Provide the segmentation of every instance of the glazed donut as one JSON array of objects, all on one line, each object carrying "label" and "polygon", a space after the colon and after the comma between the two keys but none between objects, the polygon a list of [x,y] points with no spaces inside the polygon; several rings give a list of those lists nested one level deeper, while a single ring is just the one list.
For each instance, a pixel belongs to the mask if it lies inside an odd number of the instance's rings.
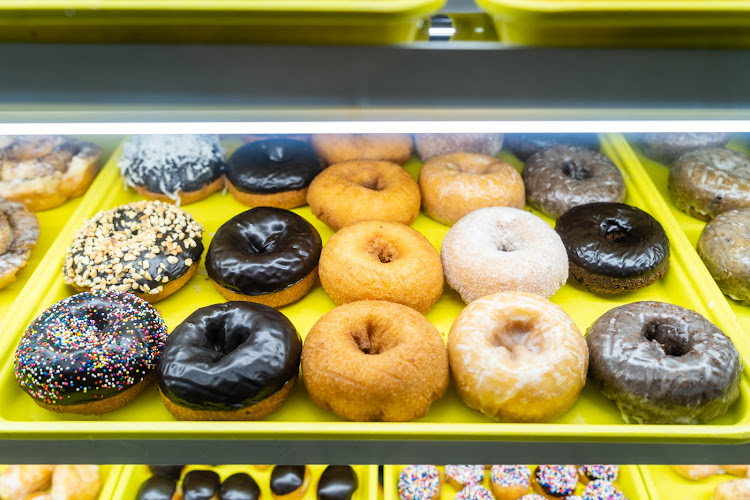
[{"label": "glazed donut", "polygon": [[240,472],[227,477],[222,483],[219,492],[219,500],[259,500],[261,493],[260,488],[256,481],[249,474]]},{"label": "glazed donut", "polygon": [[315,178],[308,188],[307,200],[314,215],[335,230],[356,222],[368,220],[379,220],[397,222],[408,225],[414,222],[419,214],[421,199],[419,186],[406,171],[395,163],[383,161],[362,160],[345,162],[330,166]]},{"label": "glazed donut", "polygon": [[584,500],[627,500],[622,492],[614,485],[611,482],[603,480],[593,480],[588,483],[584,489],[583,494]]},{"label": "glazed donut", "polygon": [[497,500],[516,500],[527,492],[530,487],[530,480],[531,472],[528,466],[524,465],[492,465],[490,472],[490,488],[496,499]]},{"label": "glazed donut", "polygon": [[701,480],[716,475],[719,471],[719,465],[673,465],[671,467],[677,474],[686,479],[694,481]]},{"label": "glazed donut", "polygon": [[112,291],[91,291],[66,298],[56,303],[36,318],[26,330],[16,350],[14,363],[16,380],[40,407],[57,412],[100,415],[125,405],[138,395],[151,381],[167,335],[166,326],[156,310],[146,302],[131,294]]},{"label": "glazed donut", "polygon": [[474,211],[463,218],[448,231],[442,243],[441,258],[446,279],[449,286],[458,291],[464,301],[468,303],[480,297],[502,291],[520,291],[532,293],[548,298],[564,285],[568,277],[568,256],[560,238],[546,222],[530,213],[519,209],[504,207],[491,207]]},{"label": "glazed donut", "polygon": [[268,206],[289,209],[306,204],[307,189],[311,181],[321,170],[320,163],[309,144],[303,142],[285,139],[270,139],[247,144],[235,150],[229,159],[226,173],[227,187],[237,201],[248,206]]},{"label": "glazed donut", "polygon": [[539,465],[533,474],[531,482],[534,490],[539,494],[548,499],[557,500],[573,494],[578,484],[578,478],[577,467],[574,465]]},{"label": "glazed donut", "polygon": [[750,304],[750,261],[746,258],[750,251],[750,208],[727,211],[719,214],[705,226],[701,233],[697,246],[698,253],[717,284],[723,293],[734,299],[746,304]]},{"label": "glazed donut", "polygon": [[435,156],[455,152],[476,153],[494,157],[498,155],[501,150],[503,142],[503,133],[471,134],[453,134],[437,133],[435,134],[414,134],[414,142],[416,151],[420,158],[424,162]]},{"label": "glazed donut", "polygon": [[249,301],[276,307],[281,307],[296,301],[309,291],[317,279],[322,242],[318,232],[307,220],[292,212],[274,207],[257,207],[239,214],[222,225],[216,232],[207,252],[205,265],[207,273],[218,292],[229,300]]},{"label": "glazed donut", "polygon": [[467,214],[478,209],[493,206],[507,206],[522,209],[525,204],[524,184],[519,174],[510,164],[490,156],[470,153],[452,153],[432,157],[420,170],[419,181],[424,211],[430,217],[446,225],[452,225]]},{"label": "glazed donut", "polygon": [[192,470],[185,475],[182,484],[182,497],[185,500],[219,500],[218,495],[221,483],[220,477],[215,471],[209,470]]},{"label": "glazed donut", "polygon": [[356,474],[351,466],[347,465],[340,466],[330,465],[323,471],[318,481],[316,492],[318,500],[351,500],[353,495],[360,485]]},{"label": "glazed donut", "polygon": [[649,133],[642,136],[640,140],[641,145],[644,155],[652,159],[665,165],[670,165],[677,157],[686,152],[692,150],[708,148],[721,148],[730,140],[730,134],[726,133]]},{"label": "glazed donut", "polygon": [[173,478],[162,476],[152,476],[142,483],[138,490],[135,500],[173,500],[174,497],[177,490],[177,481]]},{"label": "glazed donut", "polygon": [[25,498],[28,495],[37,492],[47,490],[50,486],[55,465],[8,465],[0,474],[0,500],[12,500]]},{"label": "glazed donut", "polygon": [[481,484],[471,484],[460,490],[455,496],[455,500],[495,500],[491,492],[486,487]]},{"label": "glazed donut", "polygon": [[138,201],[98,213],[77,231],[66,254],[63,271],[65,283],[80,291],[114,289],[124,292],[130,292],[151,303],[159,301],[175,292],[191,278],[197,269],[203,250],[202,238],[203,228],[190,214],[168,203],[157,201]]},{"label": "glazed donut", "polygon": [[118,163],[121,175],[125,184],[147,198],[156,199],[184,205],[201,200],[224,187],[223,175],[226,167],[225,153],[216,135],[142,135],[134,136],[125,141]]},{"label": "glazed donut", "polygon": [[735,479],[718,484],[715,489],[712,496],[712,500],[741,500],[750,499],[750,479]]},{"label": "glazed donut", "polygon": [[526,160],[522,173],[522,177],[526,188],[526,199],[531,206],[550,217],[556,219],[572,208],[584,204],[598,202],[622,202],[625,198],[625,187],[623,178],[618,168],[608,157],[587,149],[568,146],[557,146],[538,152]]},{"label": "glazed donut", "polygon": [[595,321],[589,329],[586,339],[590,354],[589,378],[608,399],[614,400],[626,421],[651,424],[707,423],[724,414],[738,397],[742,363],[737,350],[730,339],[718,328],[698,313],[676,305],[658,302],[643,301],[624,305],[610,310]]},{"label": "glazed donut", "polygon": [[750,477],[750,465],[721,465],[720,468],[726,473],[740,477]]},{"label": "glazed donut", "polygon": [[277,409],[290,393],[298,374],[302,342],[293,324],[282,314],[269,306],[247,302],[229,302],[200,308],[174,329],[167,340],[158,369],[157,379],[163,402],[174,417],[180,420],[255,420],[263,418]]},{"label": "glazed donut", "polygon": [[600,142],[597,134],[577,133],[561,133],[551,134],[529,133],[523,133],[519,134],[506,134],[505,138],[507,147],[519,160],[524,161],[533,155],[543,150],[557,146],[567,146],[583,148],[593,151],[598,152],[600,148]]},{"label": "glazed donut", "polygon": [[674,204],[681,210],[701,220],[707,220],[721,213],[734,209],[750,207],[750,157],[742,153],[722,148],[711,148],[687,152],[678,157],[670,170],[668,186]]},{"label": "glazed donut", "polygon": [[322,250],[319,270],[321,285],[336,305],[363,300],[385,300],[405,305],[425,314],[443,294],[443,270],[439,254],[427,239],[414,229],[399,223],[374,221],[365,221],[348,226],[333,235]]},{"label": "glazed donut", "polygon": [[314,134],[311,139],[311,145],[319,157],[326,165],[330,165],[351,160],[379,160],[403,164],[409,160],[411,156],[413,145],[411,136],[407,134]]},{"label": "glazed donut", "polygon": [[599,480],[603,480],[609,482],[613,482],[617,480],[619,473],[619,467],[616,465],[581,465],[578,469],[580,482],[585,485],[590,481]]},{"label": "glazed donut", "polygon": [[55,467],[52,477],[52,483],[49,496],[49,500],[97,500],[101,487],[100,471],[98,465],[59,465]]},{"label": "glazed donut", "polygon": [[26,209],[22,203],[8,201],[0,197],[0,290],[15,281],[17,273],[26,266],[32,250],[37,243],[39,238],[40,229],[37,217]]},{"label": "glazed donut", "polygon": [[469,485],[481,484],[483,482],[485,475],[485,469],[484,465],[445,465],[445,479],[454,489],[459,490]]},{"label": "glazed donut", "polygon": [[651,285],[667,273],[669,266],[670,247],[667,235],[659,222],[641,209],[621,203],[592,203],[572,208],[557,220],[555,229],[567,250],[570,274],[575,280],[594,292],[605,294],[614,294],[638,289]]},{"label": "glazed donut", "polygon": [[442,487],[442,479],[439,471],[434,465],[411,465],[406,467],[400,472],[397,487],[399,496],[399,500],[436,500],[440,499]]},{"label": "glazed donut", "polygon": [[101,151],[99,147],[93,144],[59,136],[32,136],[4,137],[0,136],[0,197],[13,201],[23,203],[29,211],[39,211],[51,209],[85,193],[98,172],[98,162]]},{"label": "glazed donut", "polygon": [[560,307],[542,297],[522,292],[502,292],[477,299],[462,310],[451,327],[448,340],[449,362],[454,385],[461,399],[469,406],[494,419],[524,422],[537,422],[549,420],[562,414],[574,404],[585,383],[588,358],[586,343],[574,322]]},{"label": "glazed donut", "polygon": [[423,316],[414,310],[402,305],[384,301],[360,301],[339,306],[326,314],[312,327],[305,340],[302,355],[302,376],[310,398],[318,407],[331,411],[340,417],[355,421],[407,421],[424,416],[433,402],[443,396],[448,384],[448,358],[442,338],[433,325]]},{"label": "glazed donut", "polygon": [[298,500],[303,497],[309,485],[311,473],[308,466],[304,465],[276,465],[272,471],[270,481],[270,486],[272,497],[276,500]]}]

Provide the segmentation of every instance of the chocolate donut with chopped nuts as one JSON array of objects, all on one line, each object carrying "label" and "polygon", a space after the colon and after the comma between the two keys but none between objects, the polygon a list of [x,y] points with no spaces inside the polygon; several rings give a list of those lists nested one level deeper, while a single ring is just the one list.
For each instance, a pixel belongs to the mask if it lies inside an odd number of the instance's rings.
[{"label": "chocolate donut with chopped nuts", "polygon": [[65,282],[78,291],[110,289],[133,293],[150,303],[156,302],[172,294],[187,282],[197,269],[204,247],[202,241],[203,227],[187,212],[169,203],[158,201],[139,201],[98,213],[78,230],[66,254],[63,271]]}]

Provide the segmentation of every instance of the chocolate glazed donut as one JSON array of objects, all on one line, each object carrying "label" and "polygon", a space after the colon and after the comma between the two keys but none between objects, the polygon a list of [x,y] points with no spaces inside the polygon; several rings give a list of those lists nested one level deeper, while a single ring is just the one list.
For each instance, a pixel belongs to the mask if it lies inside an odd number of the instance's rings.
[{"label": "chocolate glazed donut", "polygon": [[214,500],[215,496],[219,489],[221,483],[219,475],[216,472],[208,470],[194,470],[187,473],[183,479],[182,490],[184,500]]},{"label": "chocolate glazed donut", "polygon": [[271,475],[270,484],[271,493],[273,497],[278,500],[289,500],[301,498],[304,494],[307,488],[309,482],[310,472],[308,467],[304,465],[278,465],[273,468]]},{"label": "chocolate glazed donut", "polygon": [[177,488],[176,480],[173,478],[162,476],[152,476],[143,483],[141,485],[136,496],[136,500],[172,500],[174,494]]},{"label": "chocolate glazed donut", "polygon": [[352,496],[359,486],[357,476],[352,467],[347,465],[341,466],[334,466],[332,465],[327,467],[319,479],[317,489],[317,496],[318,500],[351,500]]},{"label": "chocolate glazed donut", "polygon": [[237,473],[230,476],[222,483],[219,494],[219,500],[259,500],[261,492],[257,483],[248,473]]},{"label": "chocolate glazed donut", "polygon": [[302,347],[302,342],[294,326],[284,315],[266,305],[244,302],[228,302],[198,309],[176,328],[168,338],[159,366],[157,378],[164,403],[176,418],[187,420],[251,420],[263,418],[283,403],[297,378]]},{"label": "chocolate glazed donut", "polygon": [[237,215],[221,226],[214,236],[206,256],[206,270],[218,291],[229,300],[244,300],[279,307],[295,301],[308,292],[317,278],[317,268],[322,248],[322,241],[316,229],[303,218],[287,210],[269,207],[258,207]]},{"label": "chocolate glazed donut", "polygon": [[660,302],[645,301],[632,303],[612,309],[596,320],[589,329],[586,339],[590,353],[589,378],[602,392],[604,396],[615,401],[625,420],[648,424],[688,424],[709,422],[723,415],[738,397],[742,366],[739,354],[732,342],[719,328],[697,313],[679,306]]}]

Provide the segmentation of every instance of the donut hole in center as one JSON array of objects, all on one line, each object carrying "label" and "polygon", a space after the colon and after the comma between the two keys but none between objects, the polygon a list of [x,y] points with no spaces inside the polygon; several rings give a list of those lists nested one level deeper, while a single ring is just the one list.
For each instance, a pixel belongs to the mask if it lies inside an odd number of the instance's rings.
[{"label": "donut hole in center", "polygon": [[400,257],[400,252],[398,247],[393,242],[381,237],[376,237],[368,241],[367,246],[367,252],[376,258],[382,263],[385,264],[390,263],[396,260]]},{"label": "donut hole in center", "polygon": [[360,327],[355,330],[351,333],[352,338],[357,347],[363,354],[370,355],[377,355],[385,352],[392,347],[388,341],[388,336],[383,335],[384,329],[382,326],[374,322],[368,321]]},{"label": "donut hole in center", "polygon": [[376,177],[374,178],[367,178],[360,181],[359,185],[367,189],[375,191],[381,191],[386,188],[386,184],[381,177]]},{"label": "donut hole in center", "polygon": [[688,353],[690,349],[686,341],[679,335],[678,330],[674,325],[666,323],[662,323],[657,320],[646,324],[643,330],[643,337],[650,342],[656,341],[666,356],[679,357]]},{"label": "donut hole in center", "polygon": [[584,180],[593,176],[590,170],[584,166],[579,164],[574,161],[570,159],[565,159],[562,163],[560,167],[563,173],[567,176],[575,180]]},{"label": "donut hole in center", "polygon": [[541,352],[542,346],[538,335],[535,335],[537,329],[534,320],[527,316],[518,316],[509,318],[504,322],[498,325],[492,332],[491,342],[494,347],[507,349],[511,359],[515,359],[519,349],[523,349],[531,353],[537,354]]},{"label": "donut hole in center", "polygon": [[607,219],[603,225],[604,234],[606,239],[613,242],[623,242],[629,238],[631,228],[615,219]]}]

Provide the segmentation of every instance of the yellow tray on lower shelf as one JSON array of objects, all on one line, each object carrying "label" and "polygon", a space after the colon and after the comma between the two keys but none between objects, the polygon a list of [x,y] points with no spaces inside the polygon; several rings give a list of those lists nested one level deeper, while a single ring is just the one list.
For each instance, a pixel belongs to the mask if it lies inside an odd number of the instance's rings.
[{"label": "yellow tray on lower shelf", "polygon": [[[209,466],[191,465],[184,469],[183,474],[195,469],[210,469],[216,471],[220,476],[222,481],[232,474],[243,472],[249,474],[258,484],[261,490],[261,499],[271,499],[272,497],[269,484],[273,465],[263,470],[251,465],[221,465],[213,467]],[[147,465],[125,465],[115,490],[110,498],[114,500],[135,500],[141,484],[152,475]],[[378,465],[352,465],[358,479],[358,487],[351,500],[376,500],[378,488]],[[309,487],[300,500],[316,500],[317,482],[327,465],[309,465],[311,476]]]},{"label": "yellow tray on lower shelf", "polygon": [[[64,254],[83,216],[142,198],[133,191],[124,189],[113,158],[104,169],[82,203],[76,216],[65,226],[35,276],[40,278],[25,288],[19,298],[16,314],[10,319],[0,345],[0,438],[71,439],[75,438],[158,439],[178,438],[251,439],[351,439],[512,440],[694,442],[750,442],[750,381],[745,370],[739,399],[726,415],[707,425],[626,425],[615,405],[588,384],[572,409],[552,422],[540,424],[497,423],[465,406],[451,387],[424,418],[405,423],[346,422],[312,404],[300,380],[280,409],[261,422],[176,422],[162,403],[154,385],[125,407],[99,417],[53,413],[40,408],[16,383],[13,372],[13,350],[28,324],[45,308],[75,292],[63,283],[61,270]],[[622,167],[628,192],[626,202],[641,207],[661,221],[672,243],[671,266],[665,278],[645,289],[616,296],[598,296],[570,283],[551,298],[568,312],[582,331],[603,313],[616,306],[640,300],[656,300],[675,303],[694,309],[714,322],[732,338],[745,359],[750,359],[749,341],[718,290],[644,172],[621,162],[614,147],[622,136],[603,137],[603,151]],[[171,330],[198,307],[225,301],[211,285],[202,262],[197,274],[179,291],[156,305]],[[217,192],[203,201],[183,207],[205,226],[204,243],[207,249],[212,236],[222,223],[248,208]],[[296,303],[282,309],[304,337],[315,322],[335,305],[317,283],[308,295]],[[448,288],[427,316],[444,337],[464,305],[458,294]],[[421,214],[412,226],[426,236],[438,250],[448,228]],[[311,221],[326,242],[333,232],[313,216],[308,206],[293,210]],[[405,167],[416,177],[420,163],[413,160]],[[504,155],[520,168],[519,161]]]},{"label": "yellow tray on lower shelf", "polygon": [[[627,465],[625,466],[620,466],[619,477],[614,483],[625,495],[630,500],[651,500],[648,493],[637,465]],[[398,483],[400,471],[407,465],[385,465],[384,470],[384,500],[398,500]],[[453,500],[457,492],[448,482],[444,480],[440,500]],[[489,488],[490,482],[489,471],[487,469],[483,483],[485,487]],[[584,487],[580,484],[575,494],[581,495]],[[443,475],[444,473],[444,466],[437,466]],[[535,466],[530,466],[533,472]],[[534,493],[530,487],[529,493]]]},{"label": "yellow tray on lower shelf", "polygon": [[[645,156],[635,140],[625,144],[619,143],[622,147],[619,153],[625,162],[639,163],[651,178],[666,204],[669,210],[686,235],[693,249],[697,248],[697,244],[706,222],[691,216],[677,208],[674,204],[668,188],[669,167],[652,160]],[[727,301],[738,318],[745,331],[750,335],[750,306],[744,305],[726,296]],[[750,154],[750,148],[738,138],[734,138],[726,147]]]},{"label": "yellow tray on lower shelf", "polygon": [[[101,490],[97,500],[108,500],[112,499],[118,487],[120,476],[123,470],[124,466],[120,465],[100,465]],[[8,465],[0,465],[0,471],[4,470]]]},{"label": "yellow tray on lower shelf", "polygon": [[686,479],[674,472],[670,466],[666,465],[639,466],[643,479],[651,495],[651,500],[671,500],[675,499],[686,500],[711,500],[713,492],[718,484],[734,479],[739,479],[735,476],[725,474],[712,476],[703,480],[693,481]]}]

